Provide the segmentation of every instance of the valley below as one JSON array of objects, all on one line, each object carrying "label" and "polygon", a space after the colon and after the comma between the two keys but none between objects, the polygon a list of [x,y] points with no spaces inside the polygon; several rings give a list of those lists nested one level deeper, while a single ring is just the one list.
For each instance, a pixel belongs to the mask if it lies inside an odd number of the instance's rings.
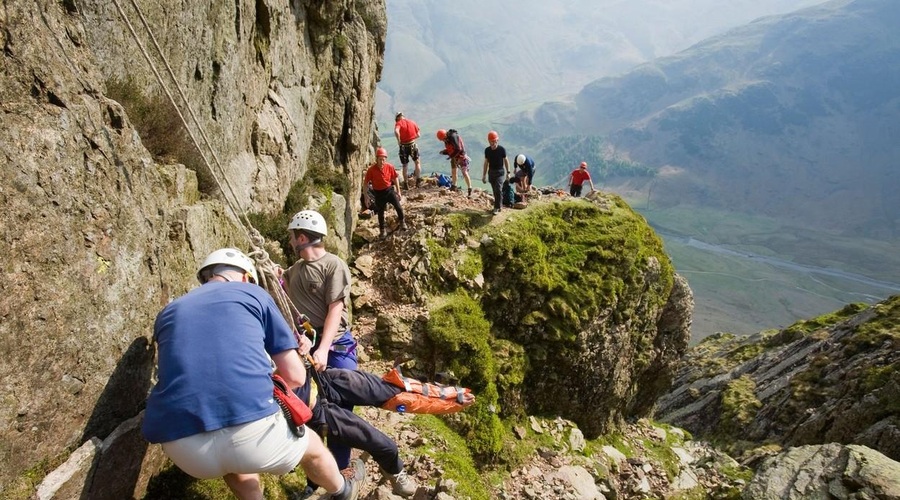
[{"label": "valley below", "polygon": [[[795,322],[831,312],[853,302],[874,303],[900,292],[897,257],[889,243],[858,239],[856,252],[846,241],[840,242],[830,234],[804,233],[802,244],[784,245],[786,239],[800,240],[796,233],[774,232],[765,237],[759,232],[750,232],[746,219],[719,213],[715,218],[719,222],[709,225],[710,213],[696,208],[693,219],[683,210],[643,210],[632,201],[632,206],[646,218],[663,240],[678,273],[689,281],[695,300],[691,342],[695,343],[717,332],[752,334],[763,330],[787,327]],[[818,254],[810,252],[809,248],[819,248]]]}]

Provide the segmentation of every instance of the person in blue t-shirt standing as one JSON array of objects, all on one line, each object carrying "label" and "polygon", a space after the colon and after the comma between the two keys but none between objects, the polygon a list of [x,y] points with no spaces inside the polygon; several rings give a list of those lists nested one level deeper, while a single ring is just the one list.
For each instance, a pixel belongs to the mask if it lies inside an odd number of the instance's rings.
[{"label": "person in blue t-shirt standing", "polygon": [[361,461],[355,464],[354,477],[345,479],[318,435],[307,430],[298,437],[293,433],[273,396],[272,362],[289,386],[296,389],[306,381],[306,370],[298,352],[298,341],[269,294],[256,284],[257,273],[252,260],[235,248],[224,248],[211,253],[200,267],[197,276],[202,285],[167,305],[157,316],[154,329],[158,358],[158,381],[148,397],[142,429],[143,436],[151,443],[160,443],[164,452],[178,467],[191,476],[202,479],[221,477],[239,499],[263,499],[263,493],[258,473],[287,474],[299,464],[310,479],[340,499],[357,499],[366,471]]}]

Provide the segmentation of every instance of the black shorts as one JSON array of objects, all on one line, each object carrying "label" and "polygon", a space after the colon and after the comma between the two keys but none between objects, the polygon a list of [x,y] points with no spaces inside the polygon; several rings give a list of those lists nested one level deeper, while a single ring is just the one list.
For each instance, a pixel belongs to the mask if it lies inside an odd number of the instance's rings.
[{"label": "black shorts", "polygon": [[414,161],[419,161],[419,153],[417,144],[414,142],[407,144],[401,144],[399,147],[399,156],[401,164],[405,165],[409,163],[410,157]]}]

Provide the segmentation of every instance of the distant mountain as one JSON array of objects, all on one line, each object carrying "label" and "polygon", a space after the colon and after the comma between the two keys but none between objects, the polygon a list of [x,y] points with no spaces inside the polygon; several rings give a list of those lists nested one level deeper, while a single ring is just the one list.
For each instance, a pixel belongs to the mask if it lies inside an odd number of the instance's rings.
[{"label": "distant mountain", "polygon": [[534,0],[423,2],[408,0],[388,0],[388,24],[384,70],[378,88],[376,112],[380,123],[389,123],[394,111],[401,109],[421,121],[439,120],[466,114],[521,108],[564,95],[574,94],[586,84],[600,77],[619,74],[654,58],[672,54],[706,38],[761,16],[782,13],[817,4],[820,0],[731,0],[727,6],[714,0],[574,0],[567,2],[549,2]]},{"label": "distant mountain", "polygon": [[[644,64],[621,76],[601,79],[586,86],[576,97],[569,133],[603,135],[616,154],[658,169],[657,176],[641,185],[629,180],[629,188],[651,191],[654,206],[695,205],[773,217],[803,227],[889,241],[900,239],[900,74],[900,4],[894,0],[838,0],[790,14],[765,18],[704,41],[676,55]],[[545,134],[559,133],[567,124],[559,121],[549,128],[536,121],[533,125]],[[558,103],[546,108],[558,115]]]}]

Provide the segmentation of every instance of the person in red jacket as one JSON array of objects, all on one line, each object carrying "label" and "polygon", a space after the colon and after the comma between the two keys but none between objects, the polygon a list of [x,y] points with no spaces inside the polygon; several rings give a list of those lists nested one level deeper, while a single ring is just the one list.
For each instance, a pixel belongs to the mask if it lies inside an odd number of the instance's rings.
[{"label": "person in red jacket", "polygon": [[371,185],[375,200],[375,209],[378,219],[381,238],[386,235],[384,217],[386,207],[389,203],[396,209],[400,229],[406,229],[404,214],[400,204],[401,194],[398,175],[393,165],[386,162],[387,152],[385,148],[379,147],[376,151],[376,162],[367,169],[363,184],[363,189],[367,189]]},{"label": "person in red jacket", "polygon": [[595,192],[595,189],[591,177],[587,169],[587,162],[581,162],[580,166],[571,173],[569,178],[570,196],[577,197],[581,196],[583,184],[586,180],[590,185],[591,192]]},{"label": "person in red jacket", "polygon": [[398,112],[395,116],[395,126],[394,133],[398,143],[399,149],[399,156],[402,168],[403,185],[404,189],[409,189],[408,174],[408,164],[411,157],[415,164],[414,171],[415,185],[417,189],[421,182],[421,166],[418,148],[415,140],[420,137],[420,130],[417,124],[412,120],[405,118],[402,112]]},{"label": "person in red jacket", "polygon": [[447,156],[451,164],[451,191],[458,191],[457,180],[457,169],[461,170],[468,189],[467,197],[471,198],[472,194],[472,187],[469,172],[469,167],[470,159],[466,153],[464,143],[461,137],[456,130],[452,129],[447,130],[441,129],[436,132],[436,138],[444,143],[444,149],[439,153]]}]

